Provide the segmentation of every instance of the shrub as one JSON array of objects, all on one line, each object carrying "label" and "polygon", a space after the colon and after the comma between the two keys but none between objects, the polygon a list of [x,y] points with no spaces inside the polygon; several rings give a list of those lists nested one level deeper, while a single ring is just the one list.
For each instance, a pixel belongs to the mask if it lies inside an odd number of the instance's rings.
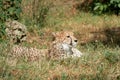
[{"label": "shrub", "polygon": [[105,12],[114,13],[118,15],[119,15],[120,7],[120,0],[93,0],[95,1],[94,4],[93,11],[98,14],[107,13]]},{"label": "shrub", "polygon": [[2,39],[4,37],[5,33],[5,27],[4,23],[7,19],[11,18],[9,19],[18,19],[20,16],[21,11],[22,12],[20,5],[21,7],[21,1],[23,0],[0,0],[0,39]]},{"label": "shrub", "polygon": [[120,11],[120,0],[84,0],[80,5],[79,4],[77,8],[81,10],[81,9],[85,11],[90,11],[96,14],[110,13],[116,13],[114,14],[119,15]]},{"label": "shrub", "polygon": [[1,0],[0,3],[0,10],[1,14],[0,12],[0,18],[3,22],[7,19],[10,18],[14,19],[18,19],[20,16],[21,11],[22,12],[20,5],[21,7],[21,1],[23,0]]}]

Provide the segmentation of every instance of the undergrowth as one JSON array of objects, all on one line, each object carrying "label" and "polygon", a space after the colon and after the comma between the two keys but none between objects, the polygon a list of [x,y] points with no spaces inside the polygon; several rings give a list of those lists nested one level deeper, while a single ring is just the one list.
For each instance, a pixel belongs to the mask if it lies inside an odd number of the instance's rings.
[{"label": "undergrowth", "polygon": [[92,44],[85,45],[80,47],[79,49],[83,52],[83,56],[80,58],[74,58],[72,59],[70,58],[62,60],[50,60],[44,59],[34,62],[28,62],[22,58],[21,58],[17,61],[16,65],[10,65],[6,62],[8,57],[6,56],[8,55],[2,55],[5,53],[9,53],[9,45],[4,44],[0,44],[1,47],[0,52],[3,52],[3,54],[0,54],[0,79],[3,80],[16,80],[14,79],[21,80],[74,80],[72,79],[77,80],[119,80],[120,78],[120,52],[119,47],[114,47],[105,46],[101,43],[100,43],[96,45],[98,47],[93,48],[94,45]]},{"label": "undergrowth", "polygon": [[[86,33],[90,31],[88,30],[94,30],[94,28],[103,29],[106,27],[116,27],[120,25],[120,20],[119,16],[113,15],[102,15],[98,16],[91,13],[81,11],[76,13],[75,15],[69,15],[69,12],[65,12],[70,10],[68,5],[66,9],[66,4],[64,4],[59,6],[55,5],[55,4],[59,3],[56,1],[54,5],[50,3],[45,4],[43,0],[40,1],[44,3],[44,4],[40,3],[38,3],[43,5],[35,5],[39,0],[30,0],[30,4],[27,0],[22,2],[23,6],[29,5],[28,6],[24,11],[22,15],[20,21],[26,25],[27,25],[28,30],[34,37],[36,33],[40,38],[41,40],[38,42],[40,43],[34,42],[30,44],[28,43],[23,43],[24,46],[30,47],[35,46],[41,48],[47,48],[48,46],[48,42],[51,40],[50,33],[54,31],[67,30],[73,31],[78,39],[79,43],[77,47],[82,53],[83,51],[83,55],[81,58],[71,59],[71,58],[63,60],[49,60],[43,59],[36,62],[28,62],[24,59],[23,58],[19,59],[15,65],[9,65],[7,62],[8,57],[9,59],[8,53],[10,52],[11,46],[9,41],[6,41],[0,42],[0,80],[120,80],[120,53],[119,46],[107,45],[102,44],[104,43],[90,43],[82,46],[80,45],[81,37],[82,34],[88,34]],[[35,12],[35,10],[39,10],[34,13],[30,12],[32,8]],[[33,6],[31,5],[32,1],[34,2]],[[41,20],[45,22],[46,23],[38,22],[41,21]],[[39,8],[42,6],[41,10]],[[41,29],[41,26],[45,26],[43,27]],[[27,11],[29,12],[25,12],[25,11]]]}]

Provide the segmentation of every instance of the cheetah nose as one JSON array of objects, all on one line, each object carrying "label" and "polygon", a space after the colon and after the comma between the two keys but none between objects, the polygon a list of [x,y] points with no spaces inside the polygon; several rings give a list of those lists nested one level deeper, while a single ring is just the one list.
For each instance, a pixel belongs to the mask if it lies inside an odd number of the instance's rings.
[{"label": "cheetah nose", "polygon": [[74,42],[77,42],[77,40],[74,40]]}]

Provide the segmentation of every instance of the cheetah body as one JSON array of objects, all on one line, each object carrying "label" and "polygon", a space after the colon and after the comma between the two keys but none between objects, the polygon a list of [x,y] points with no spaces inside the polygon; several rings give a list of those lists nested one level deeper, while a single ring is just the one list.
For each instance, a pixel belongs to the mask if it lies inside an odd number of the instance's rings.
[{"label": "cheetah body", "polygon": [[13,46],[11,51],[11,55],[14,57],[18,58],[19,57],[23,57],[21,56],[27,57],[29,61],[32,61],[40,59],[44,57],[47,57],[53,59],[62,59],[70,57],[74,58],[72,57],[81,57],[82,53],[76,48],[77,42],[77,40],[74,36],[73,32],[65,31],[60,31],[62,32],[57,32],[53,34],[54,38],[53,42],[51,44],[49,49],[41,49],[41,50],[34,48],[29,48],[16,45]]}]

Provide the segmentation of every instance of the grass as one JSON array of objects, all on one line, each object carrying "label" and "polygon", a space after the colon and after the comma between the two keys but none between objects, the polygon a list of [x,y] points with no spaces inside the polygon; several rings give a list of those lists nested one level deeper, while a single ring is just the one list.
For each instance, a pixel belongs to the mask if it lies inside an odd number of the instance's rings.
[{"label": "grass", "polygon": [[[72,79],[77,80],[119,80],[120,78],[120,52],[119,47],[111,47],[105,46],[101,43],[100,43],[96,45],[98,46],[97,47],[93,47],[96,46],[92,44],[88,44],[80,47],[79,48],[84,54],[84,56],[80,58],[73,59],[57,60],[49,60],[43,59],[39,61],[35,62],[27,62],[23,59],[19,59],[16,65],[16,66],[9,65],[6,63],[6,59],[7,59],[6,55],[0,55],[0,79],[3,80],[74,80]],[[8,53],[8,50],[5,51],[5,49],[9,46],[7,46],[4,44],[0,44],[1,48],[1,52],[6,53]]]},{"label": "grass", "polygon": [[[120,51],[119,46],[108,45],[104,45],[104,44],[100,42],[94,43],[89,43],[82,46],[80,44],[82,40],[87,42],[86,38],[87,38],[91,41],[91,37],[89,38],[89,36],[90,32],[95,31],[100,31],[107,27],[116,27],[120,25],[120,16],[110,15],[105,15],[97,16],[99,15],[94,15],[91,13],[81,11],[72,16],[68,14],[67,15],[69,16],[66,16],[66,8],[64,11],[64,6],[59,7],[58,5],[57,7],[57,11],[52,10],[52,11],[48,13],[47,18],[46,16],[47,21],[45,26],[41,28],[37,25],[31,23],[31,21],[28,16],[25,15],[25,12],[22,16],[21,22],[27,25],[28,30],[31,35],[29,39],[31,39],[35,37],[34,41],[32,43],[28,43],[26,42],[22,43],[23,46],[32,47],[36,47],[40,49],[44,48],[48,48],[48,46],[50,43],[52,36],[51,38],[51,33],[54,31],[60,31],[61,29],[65,30],[69,30],[74,32],[79,41],[79,43],[77,47],[80,51],[84,53],[84,55],[80,58],[73,59],[57,60],[48,60],[44,59],[34,62],[28,62],[24,59],[18,59],[18,61],[15,66],[9,65],[5,61],[9,58],[8,54],[10,50],[10,46],[8,41],[4,41],[0,43],[0,80],[120,80]],[[59,15],[55,15],[56,11]]]}]

